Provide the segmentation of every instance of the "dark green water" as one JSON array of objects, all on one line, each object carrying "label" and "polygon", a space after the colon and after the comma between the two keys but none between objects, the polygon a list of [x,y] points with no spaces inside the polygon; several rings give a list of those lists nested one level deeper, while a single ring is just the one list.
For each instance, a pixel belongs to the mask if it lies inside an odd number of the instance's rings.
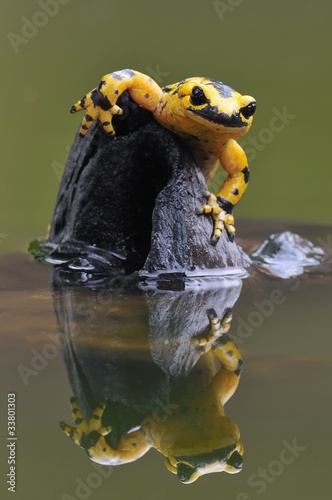
[{"label": "dark green water", "polygon": [[[255,271],[245,280],[222,280],[211,289],[200,288],[181,292],[154,291],[131,294],[112,293],[108,287],[95,288],[92,292],[82,287],[74,287],[56,278],[55,285],[51,286],[51,267],[35,262],[25,255],[11,255],[0,259],[1,307],[1,382],[2,404],[6,410],[7,393],[15,393],[17,414],[16,499],[123,498],[201,498],[203,494],[230,499],[311,499],[319,489],[320,499],[330,499],[329,460],[330,453],[328,445],[331,411],[331,315],[332,281],[329,272],[314,272],[283,281]],[[110,400],[121,402],[127,409],[118,413],[119,424],[137,423],[137,413],[164,421],[172,417],[173,405],[185,404],[186,395],[199,386],[189,384],[191,369],[199,357],[190,342],[190,337],[204,330],[208,324],[207,310],[213,308],[219,315],[227,307],[232,307],[233,317],[229,333],[237,343],[243,357],[243,372],[237,390],[225,407],[225,413],[239,428],[244,448],[244,468],[237,476],[220,473],[206,475],[190,485],[184,485],[165,468],[162,454],[153,449],[133,463],[109,468],[93,464],[85,453],[62,433],[58,423],[62,420],[73,426],[68,399],[74,394],[83,401],[97,401],[101,394]],[[300,226],[290,228],[320,245],[326,242],[325,250],[330,260],[329,228]],[[262,225],[254,236],[253,227],[246,224],[241,229],[244,247],[248,249],[272,230],[284,229],[282,225]],[[167,373],[175,377],[177,399],[168,399]],[[8,450],[2,438],[1,469],[6,471]],[[1,436],[7,437],[5,412],[1,411]],[[6,486],[3,479],[1,485],[2,498],[7,498]],[[184,366],[188,372],[184,382],[183,376]]]}]

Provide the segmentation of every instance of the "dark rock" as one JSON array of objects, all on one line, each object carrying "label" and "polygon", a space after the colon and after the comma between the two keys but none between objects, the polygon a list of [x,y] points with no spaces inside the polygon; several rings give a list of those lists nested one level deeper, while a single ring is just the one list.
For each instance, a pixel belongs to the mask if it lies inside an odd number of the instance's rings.
[{"label": "dark rock", "polygon": [[212,222],[209,216],[196,216],[195,208],[205,202],[206,185],[203,177],[182,140],[155,122],[151,114],[136,105],[127,95],[122,95],[120,104],[124,110],[124,115],[114,118],[115,137],[111,138],[95,123],[83,140],[77,136],[71,149],[61,183],[48,241],[53,254],[60,262],[63,255],[63,261],[80,257],[80,262],[88,263],[96,255],[114,269],[121,269],[127,274],[143,269],[146,274],[160,271],[185,272],[229,267],[248,267],[249,259],[235,243],[231,243],[225,233],[216,247],[211,246]]}]

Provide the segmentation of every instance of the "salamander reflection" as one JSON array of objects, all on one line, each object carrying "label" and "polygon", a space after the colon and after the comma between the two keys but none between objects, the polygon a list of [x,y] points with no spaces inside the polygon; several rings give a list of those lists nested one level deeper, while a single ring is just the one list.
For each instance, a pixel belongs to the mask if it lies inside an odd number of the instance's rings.
[{"label": "salamander reflection", "polygon": [[164,291],[148,291],[129,295],[99,287],[94,289],[65,286],[55,279],[55,306],[62,336],[62,347],[74,396],[70,399],[74,425],[60,424],[65,434],[86,451],[90,458],[97,463],[115,466],[138,460],[151,448],[155,448],[164,455],[167,469],[176,474],[183,483],[191,483],[202,475],[213,472],[237,473],[241,470],[243,462],[243,447],[238,426],[224,414],[224,405],[234,393],[238,385],[242,364],[241,354],[227,334],[231,323],[231,310],[241,291],[241,280],[222,281],[222,288],[199,291],[168,292]]}]

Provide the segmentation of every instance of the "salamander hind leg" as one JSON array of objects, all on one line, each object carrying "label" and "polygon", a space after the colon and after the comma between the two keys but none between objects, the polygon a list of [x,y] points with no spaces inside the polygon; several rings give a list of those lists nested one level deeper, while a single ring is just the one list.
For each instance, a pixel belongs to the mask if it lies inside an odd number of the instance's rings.
[{"label": "salamander hind leg", "polygon": [[139,428],[121,436],[115,447],[111,447],[107,439],[112,430],[110,426],[103,425],[102,420],[106,405],[102,404],[95,408],[92,415],[89,419],[85,419],[77,403],[75,398],[71,398],[71,404],[72,414],[75,426],[70,426],[63,422],[60,422],[60,426],[64,433],[69,437],[87,453],[91,460],[97,463],[107,465],[118,465],[135,460],[143,455],[152,447],[147,437],[145,431]]},{"label": "salamander hind leg", "polygon": [[94,121],[99,120],[103,126],[105,132],[111,135],[115,134],[112,124],[112,119],[113,115],[121,115],[123,112],[121,108],[115,104],[111,104],[106,96],[102,94],[99,88],[92,90],[70,108],[70,112],[74,113],[78,111],[85,110],[86,112],[81,124],[80,132],[79,133],[80,137],[84,137]]},{"label": "salamander hind leg", "polygon": [[102,77],[98,87],[86,94],[81,100],[76,102],[70,109],[71,114],[85,109],[86,113],[82,121],[80,132],[80,136],[83,138],[94,121],[99,120],[107,133],[111,135],[115,134],[112,124],[113,115],[119,115],[123,114],[122,108],[117,105],[118,99],[124,91],[128,91],[131,98],[138,104],[144,108],[154,112],[162,94],[161,87],[149,77],[135,70],[125,69],[108,74]]},{"label": "salamander hind leg", "polygon": [[105,408],[105,404],[100,405],[95,409],[93,414],[89,420],[84,419],[83,415],[77,403],[76,399],[73,396],[71,399],[71,405],[72,415],[75,426],[73,427],[68,425],[64,422],[60,422],[60,426],[66,435],[71,438],[74,442],[80,446],[86,448],[81,444],[87,436],[92,433],[97,433],[101,436],[105,436],[111,432],[111,428],[108,426],[102,426],[102,418]]}]

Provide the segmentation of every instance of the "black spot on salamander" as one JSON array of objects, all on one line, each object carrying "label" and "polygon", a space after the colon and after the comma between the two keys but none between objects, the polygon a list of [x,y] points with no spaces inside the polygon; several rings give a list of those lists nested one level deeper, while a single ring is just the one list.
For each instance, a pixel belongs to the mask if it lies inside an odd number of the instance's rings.
[{"label": "black spot on salamander", "polygon": [[147,92],[144,96],[145,99],[149,99],[149,95]]},{"label": "black spot on salamander", "polygon": [[103,127],[104,126],[106,126],[110,125],[110,122],[109,121],[104,121],[106,122],[102,122]]},{"label": "black spot on salamander", "polygon": [[112,106],[107,97],[100,91],[100,86],[99,88],[94,90],[91,94],[91,98],[95,106],[98,106],[105,111],[109,110]]},{"label": "black spot on salamander", "polygon": [[248,167],[246,167],[242,170],[243,176],[244,174],[244,179],[245,183],[248,183],[249,182],[250,174]]},{"label": "black spot on salamander", "polygon": [[165,107],[166,109],[167,103],[165,103],[167,102],[163,103],[161,107],[161,111],[164,111]]},{"label": "black spot on salamander", "polygon": [[93,414],[92,417],[93,419],[98,420],[100,419],[100,416],[95,414]]},{"label": "black spot on salamander", "polygon": [[74,423],[76,424],[74,425],[80,425],[78,424],[82,423],[83,419],[78,417],[79,418],[76,418]]},{"label": "black spot on salamander", "polygon": [[232,194],[237,196],[239,193],[238,189],[236,188],[234,188],[232,192]]},{"label": "black spot on salamander", "polygon": [[80,127],[84,130],[88,130],[88,127],[84,124]]},{"label": "black spot on salamander", "polygon": [[84,108],[86,97],[85,95],[80,101],[80,105],[83,109]]},{"label": "black spot on salamander", "polygon": [[102,448],[102,452],[106,453],[104,452],[106,452],[106,448]]},{"label": "black spot on salamander", "polygon": [[93,431],[86,435],[86,434],[83,435],[80,441],[80,446],[86,450],[88,453],[88,450],[92,447],[96,445],[101,436],[98,432],[99,431]]},{"label": "black spot on salamander", "polygon": [[210,141],[208,139],[204,139],[204,142],[207,143]]},{"label": "black spot on salamander", "polygon": [[234,90],[230,87],[226,85],[219,81],[213,79],[209,79],[211,80],[205,85],[210,85],[217,89],[221,97],[226,98],[232,98],[233,96]]},{"label": "black spot on salamander", "polygon": [[76,414],[77,413],[79,412],[79,408],[77,407],[72,409],[72,413]]},{"label": "black spot on salamander", "polygon": [[240,360],[239,359],[237,368],[234,372],[238,377],[241,374],[243,362],[244,361]]},{"label": "black spot on salamander", "polygon": [[221,209],[222,208],[227,213],[231,213],[234,207],[234,205],[223,197],[217,197],[217,202]]},{"label": "black spot on salamander", "polygon": [[87,114],[85,116],[85,120],[88,122],[93,121],[93,117],[92,119],[91,115]]},{"label": "black spot on salamander", "polygon": [[114,90],[114,94],[116,94],[116,95],[120,92],[117,90],[118,89]]},{"label": "black spot on salamander", "polygon": [[230,357],[234,356],[233,355],[233,351],[231,350],[229,351],[227,351],[226,355]]}]

